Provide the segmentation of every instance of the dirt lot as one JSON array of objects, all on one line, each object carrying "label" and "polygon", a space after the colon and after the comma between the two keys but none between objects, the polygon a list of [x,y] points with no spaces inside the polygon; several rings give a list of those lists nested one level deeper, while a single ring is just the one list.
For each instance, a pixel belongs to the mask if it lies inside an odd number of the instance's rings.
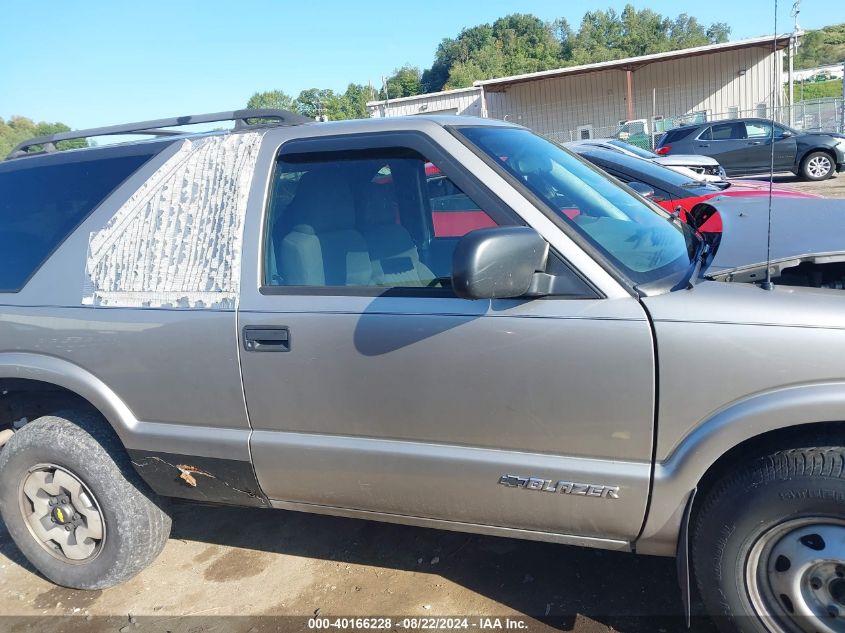
[{"label": "dirt lot", "polygon": [[[412,616],[467,615],[472,629],[481,627],[480,616],[515,617],[533,630],[549,627],[582,632],[623,631],[665,632],[684,630],[674,560],[551,545],[279,511],[218,508],[179,504],[175,508],[173,536],[157,563],[127,584],[106,591],[86,592],[57,588],[36,574],[21,556],[0,524],[0,628],[7,631],[215,631],[307,630],[307,616]],[[790,175],[776,177],[775,182],[833,197],[845,197],[844,174],[823,183],[802,183]],[[712,632],[712,624],[704,617],[693,621],[693,631]]]},{"label": "dirt lot", "polygon": [[[280,511],[176,505],[173,535],[156,564],[123,586],[89,593],[56,587],[36,574],[21,556],[0,524],[0,615],[0,629],[7,631],[86,631],[90,630],[191,631],[307,630],[307,619],[265,616],[412,616],[471,615],[470,626],[481,616],[516,617],[534,631],[550,627],[568,631],[675,631],[683,628],[673,559],[641,556]],[[693,631],[713,631],[710,622],[703,619],[695,622]]]}]

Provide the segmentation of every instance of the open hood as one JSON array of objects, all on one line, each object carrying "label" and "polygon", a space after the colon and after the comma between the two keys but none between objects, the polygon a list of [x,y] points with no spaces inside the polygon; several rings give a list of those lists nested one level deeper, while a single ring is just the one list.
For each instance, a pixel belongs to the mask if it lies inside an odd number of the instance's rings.
[{"label": "open hood", "polygon": [[[845,200],[774,197],[772,203],[770,270],[772,277],[779,277],[784,269],[795,267],[804,262],[823,265],[845,262]],[[768,222],[768,198],[719,196],[708,201],[719,212],[723,227],[715,254],[704,273],[706,278],[728,281],[751,282],[762,280],[765,276],[767,256]]]}]

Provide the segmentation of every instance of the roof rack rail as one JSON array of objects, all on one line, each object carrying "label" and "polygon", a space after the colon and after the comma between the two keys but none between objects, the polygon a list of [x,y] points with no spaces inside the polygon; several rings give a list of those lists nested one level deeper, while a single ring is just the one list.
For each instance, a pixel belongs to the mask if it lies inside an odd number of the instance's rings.
[{"label": "roof rack rail", "polygon": [[[56,152],[56,142],[101,136],[135,134],[157,136],[171,136],[183,134],[183,132],[166,128],[204,123],[236,121],[235,130],[254,125],[250,120],[259,119],[263,123],[271,121],[276,125],[293,126],[313,122],[312,119],[287,110],[275,109],[243,109],[234,111],[192,115],[154,120],[58,133],[36,137],[19,143],[6,158],[6,160],[25,156]],[[42,145],[41,152],[30,152],[31,147]]]}]

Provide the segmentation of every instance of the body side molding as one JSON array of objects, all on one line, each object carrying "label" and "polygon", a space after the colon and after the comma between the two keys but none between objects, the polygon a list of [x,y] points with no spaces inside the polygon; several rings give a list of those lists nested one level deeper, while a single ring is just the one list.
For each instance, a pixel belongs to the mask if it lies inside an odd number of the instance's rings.
[{"label": "body side molding", "polygon": [[353,509],[298,502],[293,502],[271,499],[270,504],[272,508],[368,520],[470,533],[555,543],[578,546],[620,551],[631,551],[630,542],[619,539],[611,539],[545,532],[533,530],[484,525],[463,522]]}]

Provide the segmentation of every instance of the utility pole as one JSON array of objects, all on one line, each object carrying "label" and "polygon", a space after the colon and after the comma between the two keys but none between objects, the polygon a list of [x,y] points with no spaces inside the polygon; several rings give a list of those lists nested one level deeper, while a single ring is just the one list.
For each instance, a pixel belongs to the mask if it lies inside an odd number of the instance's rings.
[{"label": "utility pole", "polygon": [[795,0],[792,9],[792,16],[794,19],[793,31],[790,37],[788,53],[788,73],[789,95],[789,123],[790,127],[794,127],[794,58],[797,51],[798,43],[798,38],[801,34],[801,30],[799,22],[800,8],[800,4],[801,0]]},{"label": "utility pole", "polygon": [[389,94],[387,81],[384,75],[382,75],[382,82],[385,95],[384,104],[385,112],[385,116],[388,116],[389,100]]}]

